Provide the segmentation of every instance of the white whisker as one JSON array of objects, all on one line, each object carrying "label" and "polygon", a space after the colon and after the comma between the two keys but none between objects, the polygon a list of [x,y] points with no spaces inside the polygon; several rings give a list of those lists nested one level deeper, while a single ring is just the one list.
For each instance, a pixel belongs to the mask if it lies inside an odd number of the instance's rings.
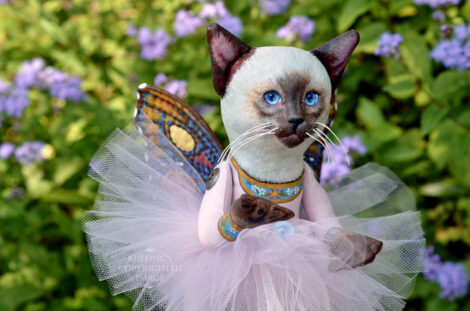
[{"label": "white whisker", "polygon": [[330,161],[330,153],[328,152],[327,151],[326,145],[323,142],[316,138],[314,136],[307,132],[306,134],[317,142],[323,146],[325,153],[326,151],[327,159],[328,164]]},{"label": "white whisker", "polygon": [[255,132],[263,130],[267,127],[272,125],[272,123],[271,122],[267,122],[255,126],[249,129],[240,135],[233,141],[229,143],[229,144],[223,151],[219,157],[217,161],[219,164],[221,160],[225,159],[230,149],[233,149],[236,144],[242,139],[251,134]]},{"label": "white whisker", "polygon": [[329,130],[338,141],[340,144],[344,152],[349,166],[351,165],[349,157],[346,149],[342,142],[339,138],[330,127],[327,126],[327,125],[320,122],[315,122],[315,123],[320,125],[323,126]]},{"label": "white whisker", "polygon": [[[330,141],[326,135],[321,131],[318,129],[313,129],[315,128],[311,129],[324,141],[326,149],[330,155],[333,160],[334,163],[336,163],[336,159],[335,159],[333,151],[332,153],[332,148],[336,146],[332,143],[331,149],[328,141]],[[324,139],[326,138],[327,140]]]},{"label": "white whisker", "polygon": [[276,128],[275,128],[268,131],[254,136],[249,138],[241,143],[237,148],[233,150],[229,153],[228,158],[232,158],[235,153],[248,143],[263,136],[270,134],[272,134],[278,129]]},{"label": "white whisker", "polygon": [[251,135],[256,135],[260,134],[259,132],[263,133],[267,131],[267,127],[272,125],[267,125],[263,127],[262,127],[249,131],[247,131],[235,139],[229,146],[230,146],[230,150],[227,149],[227,151],[225,154],[225,159],[228,158],[230,153],[239,146],[243,144],[245,140],[243,139],[249,139]]}]

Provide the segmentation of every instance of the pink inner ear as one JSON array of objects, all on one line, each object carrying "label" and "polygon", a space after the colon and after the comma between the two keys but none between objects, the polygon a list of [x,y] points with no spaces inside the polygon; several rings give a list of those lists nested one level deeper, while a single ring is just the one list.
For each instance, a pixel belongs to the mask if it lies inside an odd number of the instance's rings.
[{"label": "pink inner ear", "polygon": [[216,62],[217,66],[218,66],[222,69],[226,69],[227,65],[232,61],[233,61],[236,56],[236,49],[230,40],[223,36],[219,35],[213,39],[210,45],[212,50],[213,57]]}]

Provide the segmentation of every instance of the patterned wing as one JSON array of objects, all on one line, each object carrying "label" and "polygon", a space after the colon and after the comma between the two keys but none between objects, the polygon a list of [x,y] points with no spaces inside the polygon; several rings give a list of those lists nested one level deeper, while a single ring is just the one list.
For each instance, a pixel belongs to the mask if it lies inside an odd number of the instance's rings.
[{"label": "patterned wing", "polygon": [[[152,122],[179,150],[200,175],[204,181],[207,181],[211,172],[216,165],[218,159],[223,149],[220,143],[208,125],[200,115],[194,109],[177,97],[164,90],[151,86],[144,85],[138,88],[138,99],[135,119],[145,126],[145,122]],[[160,140],[158,135],[152,135],[149,126],[145,132],[149,139],[153,141],[156,145],[163,145],[168,142]]]},{"label": "patterned wing", "polygon": [[[304,154],[304,160],[313,170],[318,181],[320,180],[323,155],[324,151],[324,147],[318,142],[313,142]],[[327,122],[328,128],[333,124],[333,120],[337,110],[337,105],[334,94],[331,100],[329,115]],[[317,138],[322,141],[322,143],[326,145],[327,142],[321,138]],[[327,135],[329,131],[325,128],[323,132]]]}]

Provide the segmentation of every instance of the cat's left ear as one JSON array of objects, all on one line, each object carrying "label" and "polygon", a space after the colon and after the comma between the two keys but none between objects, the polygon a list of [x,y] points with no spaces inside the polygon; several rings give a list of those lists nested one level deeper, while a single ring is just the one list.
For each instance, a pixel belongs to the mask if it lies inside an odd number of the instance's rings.
[{"label": "cat's left ear", "polygon": [[230,78],[231,71],[234,65],[238,60],[248,54],[253,49],[240,39],[216,23],[213,23],[208,26],[207,33],[207,39],[210,49],[214,87],[219,96],[223,97]]},{"label": "cat's left ear", "polygon": [[356,30],[351,30],[327,42],[311,51],[323,64],[329,74],[332,85],[332,93],[336,89],[340,81],[347,63],[354,49],[359,42],[359,34]]}]

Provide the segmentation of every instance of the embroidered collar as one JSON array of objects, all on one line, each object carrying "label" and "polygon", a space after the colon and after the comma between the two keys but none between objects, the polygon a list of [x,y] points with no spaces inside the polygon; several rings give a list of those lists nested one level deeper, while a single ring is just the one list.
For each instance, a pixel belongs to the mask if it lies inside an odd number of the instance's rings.
[{"label": "embroidered collar", "polygon": [[282,203],[294,200],[302,191],[304,172],[297,180],[286,183],[271,183],[259,181],[248,175],[237,163],[233,157],[231,161],[238,173],[240,185],[247,194],[264,198],[276,203]]}]

